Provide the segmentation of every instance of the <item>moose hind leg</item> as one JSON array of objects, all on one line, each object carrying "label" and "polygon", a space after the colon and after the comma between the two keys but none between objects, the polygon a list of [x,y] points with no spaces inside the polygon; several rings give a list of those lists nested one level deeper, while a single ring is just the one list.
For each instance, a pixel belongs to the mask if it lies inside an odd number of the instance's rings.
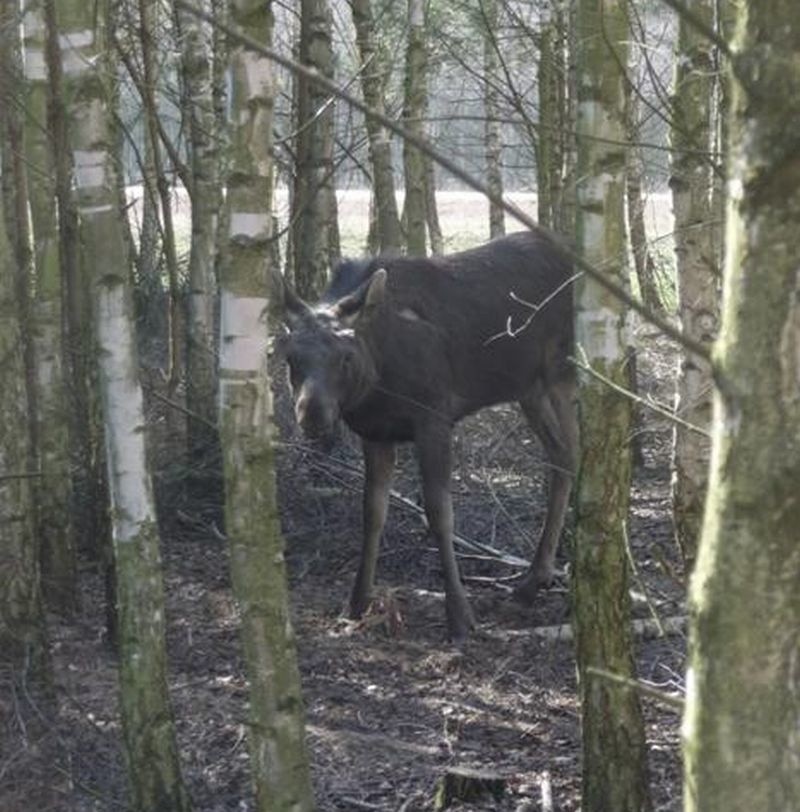
[{"label": "moose hind leg", "polygon": [[549,476],[547,513],[537,549],[531,566],[515,589],[514,596],[523,603],[531,603],[541,587],[551,585],[555,575],[555,558],[569,502],[577,459],[578,430],[574,399],[574,384],[570,381],[562,381],[545,391],[522,400],[520,404],[528,421],[539,437],[547,455],[550,468]]},{"label": "moose hind leg", "polygon": [[423,483],[425,509],[430,529],[438,545],[445,584],[445,605],[449,636],[457,645],[464,642],[475,623],[465,588],[462,584],[453,546],[454,521],[451,491],[451,429],[437,426],[418,433],[416,446]]},{"label": "moose hind leg", "polygon": [[358,572],[352,592],[350,603],[350,618],[359,619],[368,607],[375,577],[376,566],[381,537],[387,515],[390,491],[395,462],[395,448],[393,444],[363,441],[363,449],[365,468],[365,483],[363,497],[363,536],[362,549]]}]

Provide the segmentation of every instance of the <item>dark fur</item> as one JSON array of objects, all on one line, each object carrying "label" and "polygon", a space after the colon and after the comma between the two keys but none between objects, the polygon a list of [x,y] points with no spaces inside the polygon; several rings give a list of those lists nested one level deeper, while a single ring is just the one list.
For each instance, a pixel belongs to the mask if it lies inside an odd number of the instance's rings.
[{"label": "dark fur", "polygon": [[[329,434],[339,416],[364,439],[368,473],[372,454],[373,468],[389,468],[391,447],[398,442],[415,441],[420,458],[431,527],[447,557],[453,544],[449,502],[449,445],[452,426],[463,417],[486,406],[517,399],[558,471],[551,485],[550,513],[535,562],[518,590],[522,598],[531,598],[538,584],[552,578],[554,544],[561,527],[575,451],[572,368],[567,359],[573,343],[572,268],[562,252],[544,236],[524,231],[454,255],[428,258],[393,257],[341,263],[319,305],[311,310],[289,292],[286,302],[292,329],[288,355],[299,420],[309,435]],[[455,637],[463,637],[472,620],[462,595],[445,568],[450,629]],[[382,524],[380,502],[388,485],[367,483],[366,535]],[[371,585],[369,572],[359,578],[353,598],[354,613],[361,611]]]}]

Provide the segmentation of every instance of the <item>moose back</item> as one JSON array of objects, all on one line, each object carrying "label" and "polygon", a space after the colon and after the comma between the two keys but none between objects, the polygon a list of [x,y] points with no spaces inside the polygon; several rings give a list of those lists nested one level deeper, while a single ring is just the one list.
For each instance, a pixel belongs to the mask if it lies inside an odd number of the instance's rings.
[{"label": "moose back", "polygon": [[483,407],[516,400],[544,447],[550,466],[547,515],[532,565],[514,591],[526,603],[554,577],[554,560],[569,498],[576,455],[577,432],[574,404],[574,373],[568,359],[573,343],[572,269],[568,258],[545,235],[523,231],[459,253],[431,258],[396,257],[344,262],[335,271],[321,302],[311,307],[284,285],[288,337],[287,356],[297,421],[309,438],[329,438],[340,418],[362,438],[365,468],[363,549],[350,604],[351,615],[358,618],[367,609],[374,580],[379,545],[387,511],[397,443],[414,442],[421,474],[426,515],[439,550],[444,577],[448,632],[455,641],[464,640],[474,622],[453,549],[453,513],[451,497],[451,435],[456,422]]}]

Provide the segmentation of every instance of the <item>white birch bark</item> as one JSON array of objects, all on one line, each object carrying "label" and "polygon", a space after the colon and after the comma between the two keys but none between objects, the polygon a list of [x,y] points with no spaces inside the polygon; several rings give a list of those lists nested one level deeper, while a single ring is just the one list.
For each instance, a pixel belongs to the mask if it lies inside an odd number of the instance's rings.
[{"label": "white birch bark", "polygon": [[124,739],[134,806],[139,809],[189,810],[190,805],[182,783],[167,688],[164,599],[152,487],[145,452],[145,425],[134,330],[129,261],[118,217],[107,91],[101,78],[103,70],[111,70],[103,14],[95,16],[93,8],[79,0],[65,0],[58,6],[62,59],[70,90],[69,106],[74,172],[73,182],[85,268],[94,304],[93,317],[105,433],[119,620],[120,694]]},{"label": "white birch bark", "polygon": [[[641,812],[650,808],[645,737],[638,694],[590,674],[591,667],[633,678],[635,671],[628,619],[630,615],[625,537],[630,481],[631,457],[630,447],[631,407],[628,399],[587,373],[579,373],[579,416],[581,451],[576,491],[573,586],[583,750],[582,805],[584,809]],[[624,211],[625,152],[623,69],[629,35],[624,0],[578,0],[578,178],[577,242],[583,258],[624,286],[627,275]],[[625,365],[627,353],[626,312],[620,301],[585,274],[576,283],[576,357],[624,389],[629,379]]]},{"label": "white birch bark", "polygon": [[[275,488],[272,406],[267,367],[267,322],[272,220],[272,129],[275,79],[270,61],[238,42],[229,53],[231,88],[230,124],[232,147],[227,201],[230,232],[222,278],[220,353],[220,429],[224,462],[226,531],[229,539],[232,582],[241,617],[241,635],[249,684],[249,716],[248,739],[257,810],[266,812],[278,809],[303,812],[314,808],[304,736],[304,713],[288,601],[288,591]],[[270,45],[272,29],[271,4],[252,0],[240,0],[232,5],[232,22],[258,41]]]},{"label": "white birch bark", "polygon": [[[709,159],[712,149],[711,106],[714,83],[711,43],[688,21],[680,18],[676,57],[672,141],[675,148],[670,181],[675,219],[675,248],[677,267],[678,311],[683,332],[694,341],[711,346],[717,335],[719,320],[719,279],[711,202],[712,176]],[[700,531],[708,479],[710,439],[677,423],[674,430],[672,507],[675,534],[688,573],[693,568]],[[694,426],[707,430],[711,422],[712,382],[710,362],[684,350],[680,358],[676,391],[676,410],[681,419]],[[710,26],[713,20],[712,0],[697,0],[692,12]]]}]

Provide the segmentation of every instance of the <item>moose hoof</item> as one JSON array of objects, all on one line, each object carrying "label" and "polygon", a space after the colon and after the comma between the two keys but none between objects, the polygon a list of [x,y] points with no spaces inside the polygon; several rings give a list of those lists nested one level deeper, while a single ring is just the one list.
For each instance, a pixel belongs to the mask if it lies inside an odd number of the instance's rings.
[{"label": "moose hoof", "polygon": [[467,640],[472,630],[475,626],[476,622],[469,603],[465,601],[452,604],[448,601],[446,606],[447,612],[447,620],[449,639],[457,646],[462,646]]},{"label": "moose hoof", "polygon": [[371,602],[370,596],[353,595],[350,602],[348,615],[351,620],[360,620],[368,610]]},{"label": "moose hoof", "polygon": [[550,587],[555,581],[555,574],[551,573],[542,575],[534,573],[527,573],[520,582],[514,589],[512,595],[515,600],[524,605],[529,606],[533,604],[540,590],[541,589]]}]

